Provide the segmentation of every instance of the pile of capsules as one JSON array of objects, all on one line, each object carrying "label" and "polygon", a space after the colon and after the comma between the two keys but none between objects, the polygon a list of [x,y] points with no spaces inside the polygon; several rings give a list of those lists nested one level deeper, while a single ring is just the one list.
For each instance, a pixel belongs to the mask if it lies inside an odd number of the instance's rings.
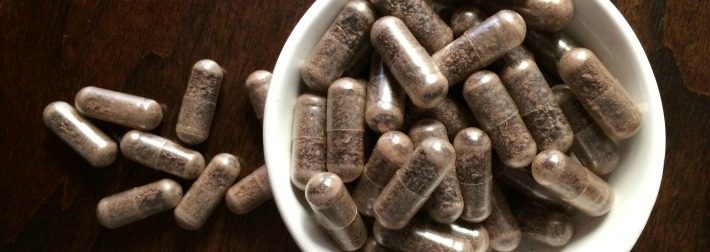
[{"label": "pile of capsules", "polygon": [[[365,251],[461,251],[514,251],[523,237],[552,246],[563,246],[570,241],[574,231],[569,216],[577,212],[590,217],[602,216],[609,211],[614,200],[613,189],[600,177],[613,171],[621,159],[615,142],[631,137],[639,130],[642,115],[627,92],[590,50],[580,47],[561,31],[572,17],[574,8],[571,0],[539,1],[474,1],[477,5],[455,5],[456,1],[394,0],[353,0],[346,4],[301,66],[301,76],[308,90],[298,97],[294,110],[291,183],[303,192],[316,218],[340,249],[350,251],[361,248]],[[374,217],[371,238],[361,215]],[[367,139],[377,137],[373,148]]]},{"label": "pile of capsules", "polygon": [[[160,136],[144,132],[154,129],[161,123],[163,116],[161,105],[151,99],[90,86],[80,90],[75,97],[75,107],[60,101],[50,103],[43,111],[44,124],[94,167],[106,167],[113,163],[117,157],[119,145],[88,120],[85,116],[134,129],[127,132],[120,141],[120,152],[128,159],[157,170],[188,180],[196,180],[184,195],[180,184],[170,179],[164,179],[103,198],[98,204],[96,213],[99,223],[108,228],[117,228],[173,208],[175,220],[182,229],[195,230],[201,228],[224,197],[228,209],[237,214],[246,214],[272,197],[266,167],[262,166],[234,185],[242,169],[236,156],[226,153],[215,155],[206,167],[203,155]],[[200,60],[193,67],[182,102],[176,127],[178,138],[185,144],[194,145],[204,142],[209,134],[224,73],[223,69],[212,60]],[[260,70],[251,74],[246,81],[249,99],[260,121],[263,117],[264,104],[271,76],[269,72]]]}]

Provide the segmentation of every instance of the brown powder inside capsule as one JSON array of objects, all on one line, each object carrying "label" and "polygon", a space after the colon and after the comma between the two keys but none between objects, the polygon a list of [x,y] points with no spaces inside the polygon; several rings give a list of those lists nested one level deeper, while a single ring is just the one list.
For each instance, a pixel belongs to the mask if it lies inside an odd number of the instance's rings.
[{"label": "brown powder inside capsule", "polygon": [[268,176],[267,170],[265,165],[263,165],[240,181],[229,189],[225,198],[226,204],[231,211],[237,214],[246,214],[266,201],[272,198],[272,193]]},{"label": "brown powder inside capsule", "polygon": [[373,4],[377,7],[379,11],[385,15],[390,15],[400,18],[407,26],[421,44],[429,53],[433,53],[440,49],[453,40],[453,34],[451,30],[448,26],[434,11],[424,0],[372,0]]}]

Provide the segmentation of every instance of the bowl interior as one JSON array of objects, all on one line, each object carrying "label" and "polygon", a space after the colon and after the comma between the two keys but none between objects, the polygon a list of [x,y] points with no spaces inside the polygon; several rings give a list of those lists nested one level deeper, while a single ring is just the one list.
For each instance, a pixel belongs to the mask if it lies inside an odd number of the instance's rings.
[{"label": "bowl interior", "polygon": [[[563,251],[617,251],[630,250],[643,229],[654,204],[661,181],[665,148],[665,127],[660,97],[654,76],[644,51],[630,26],[611,2],[604,0],[574,0],[576,15],[565,30],[577,43],[594,51],[606,66],[621,82],[644,113],[642,128],[636,136],[621,143],[622,160],[617,170],[605,178],[616,191],[614,206],[608,214],[597,218],[574,216],[575,234],[569,244],[562,248]],[[347,0],[319,0],[314,3],[299,22],[289,37],[279,57],[272,77],[269,94],[266,102],[264,124],[264,138],[265,158],[275,200],[288,229],[300,248],[307,251],[333,251],[338,250],[323,229],[318,226],[307,203],[303,199],[302,192],[292,187],[290,181],[291,135],[294,106],[301,84],[299,66],[318,41]],[[534,251],[561,250],[529,242],[520,244],[519,250]]]}]

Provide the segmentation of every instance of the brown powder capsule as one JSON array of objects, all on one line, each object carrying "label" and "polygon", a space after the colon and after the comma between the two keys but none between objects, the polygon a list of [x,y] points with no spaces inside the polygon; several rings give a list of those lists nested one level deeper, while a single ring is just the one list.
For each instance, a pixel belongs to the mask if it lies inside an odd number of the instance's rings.
[{"label": "brown powder capsule", "polygon": [[573,48],[577,47],[576,43],[568,36],[561,32],[548,32],[536,30],[528,30],[524,41],[528,48],[532,50],[535,54],[538,64],[544,68],[550,73],[559,77],[557,65],[562,56]]},{"label": "brown powder capsule", "polygon": [[479,252],[483,252],[488,251],[490,240],[487,230],[480,224],[476,224],[462,221],[458,221],[452,224],[440,225],[436,227],[445,232],[454,234],[460,237],[467,239],[471,245],[472,251]]},{"label": "brown powder capsule", "polygon": [[404,122],[404,115],[406,99],[406,94],[400,85],[396,81],[385,64],[377,54],[373,52],[370,73],[370,77],[367,89],[367,95],[365,114],[365,120],[370,129],[379,133],[383,133],[396,130],[401,130]]},{"label": "brown powder capsule", "polygon": [[443,179],[448,172],[454,167],[455,155],[454,149],[449,142],[436,138],[428,138],[421,143],[414,151],[402,168],[398,170],[379,195],[373,207],[375,217],[379,223],[388,228],[393,229],[403,228],[424,204],[436,187]]},{"label": "brown powder capsule", "polygon": [[262,165],[253,172],[231,187],[230,187],[225,196],[225,201],[229,210],[236,214],[246,214],[273,197],[266,166]]},{"label": "brown powder capsule", "polygon": [[205,167],[205,162],[203,157],[199,152],[185,148],[169,140],[153,134],[132,130],[125,134],[120,143],[121,152],[125,157],[148,167],[190,180],[195,179],[201,174]]},{"label": "brown powder capsule", "polygon": [[481,10],[476,7],[472,5],[465,5],[460,7],[452,14],[450,22],[451,28],[455,37],[458,37],[465,33],[468,30],[480,24],[486,15]]},{"label": "brown powder capsule", "polygon": [[75,96],[75,108],[82,114],[89,117],[140,130],[151,130],[157,127],[160,123],[163,117],[162,110],[159,104],[154,100],[115,91],[90,86],[81,89]]},{"label": "brown powder capsule", "polygon": [[371,32],[371,40],[373,45],[394,76],[401,85],[413,103],[418,106],[424,108],[430,108],[439,105],[446,96],[448,91],[448,83],[445,76],[439,70],[430,56],[418,42],[400,19],[390,16],[378,19],[373,26]]},{"label": "brown powder capsule", "polygon": [[384,15],[394,16],[401,19],[414,36],[429,53],[433,53],[440,49],[453,40],[453,33],[446,23],[442,20],[426,1],[422,0],[372,0],[373,5]]},{"label": "brown powder capsule", "polygon": [[532,174],[535,180],[554,194],[564,201],[573,206],[586,215],[594,217],[604,215],[610,210],[614,200],[614,193],[612,188],[606,182],[590,171],[577,163],[565,154],[555,150],[544,151],[537,155],[532,165]]},{"label": "brown powder capsule", "polygon": [[195,181],[177,206],[174,212],[174,216],[177,223],[182,229],[189,230],[196,230],[202,227],[217,206],[222,200],[227,191],[237,178],[241,170],[240,162],[232,154],[222,153],[214,157],[199,178]]},{"label": "brown powder capsule", "polygon": [[209,133],[216,108],[216,104],[224,74],[224,70],[215,62],[211,60],[206,59],[198,61],[193,67],[185,94],[183,98],[176,127],[176,132],[180,140],[185,143],[193,145],[203,143],[207,138]]},{"label": "brown powder capsule", "polygon": [[375,236],[370,236],[366,242],[360,250],[360,252],[390,252],[394,251],[382,245],[380,245],[374,237]]},{"label": "brown powder capsule", "polygon": [[65,102],[58,101],[53,102],[46,106],[43,112],[43,121],[46,126],[94,167],[106,167],[115,161],[118,151],[118,147],[114,141],[90,122],[77,113],[73,107]]},{"label": "brown powder capsule", "polygon": [[253,108],[255,113],[261,124],[263,124],[263,120],[264,108],[272,74],[270,72],[263,70],[257,70],[248,76],[245,82],[245,86],[247,90],[247,95]]},{"label": "brown powder capsule", "polygon": [[418,146],[426,139],[432,137],[448,141],[447,131],[445,127],[442,123],[437,120],[429,118],[424,118],[415,122],[410,128],[408,135],[414,145],[414,146]]},{"label": "brown powder capsule", "polygon": [[312,176],[318,173],[326,171],[326,99],[317,95],[309,94],[302,94],[297,99],[295,106],[292,136],[291,182],[297,188],[301,190],[305,189],[306,185]]},{"label": "brown powder capsule", "polygon": [[306,85],[311,89],[317,92],[326,92],[331,84],[343,74],[356,57],[357,52],[366,44],[371,27],[376,18],[369,1],[355,0],[347,3],[343,8],[320,40],[313,49],[310,54],[301,67],[301,75]]},{"label": "brown powder capsule", "polygon": [[486,134],[481,130],[476,128],[467,128],[458,133],[454,141],[453,145],[456,152],[456,170],[461,189],[464,202],[464,207],[463,212],[460,218],[466,221],[473,222],[480,222],[487,218],[491,213],[493,176],[492,171],[491,144],[490,140]]},{"label": "brown powder capsule", "polygon": [[492,63],[513,48],[521,44],[525,36],[526,30],[525,23],[520,15],[512,11],[506,10],[502,10],[482,22],[478,25],[468,30],[458,38],[434,54],[432,58],[435,63],[443,74],[447,78],[449,85],[454,85],[464,80],[474,72]]},{"label": "brown powder capsule", "polygon": [[572,144],[574,135],[570,126],[555,98],[547,82],[534,61],[528,58],[510,62],[502,69],[500,76],[507,90],[511,97],[515,102],[520,111],[520,115],[540,150],[548,150],[553,149],[565,152],[569,149]]},{"label": "brown powder capsule", "polygon": [[524,167],[530,164],[535,156],[537,148],[535,143],[518,112],[518,108],[495,73],[484,70],[475,73],[469,77],[465,84],[463,93],[469,107],[485,132],[488,134],[493,146],[501,160],[508,166],[516,168]]},{"label": "brown powder capsule", "polygon": [[409,224],[399,229],[389,229],[378,222],[374,223],[373,232],[374,236],[379,243],[386,247],[399,251],[435,251],[466,252],[474,251],[468,240],[450,232],[443,232],[435,227],[418,220],[412,220]]},{"label": "brown powder capsule", "polygon": [[542,204],[550,208],[565,212],[566,213],[575,213],[574,207],[573,207],[560,199],[546,188],[535,181],[529,168],[527,167],[522,169],[518,168],[510,168],[497,162],[494,171],[494,175],[498,181],[500,181],[532,201]]},{"label": "brown powder capsule", "polygon": [[609,136],[618,140],[629,138],[636,134],[640,129],[642,117],[641,113],[629,94],[614,76],[606,68],[593,52],[584,48],[574,48],[563,55],[559,63],[559,74],[592,117]]},{"label": "brown powder capsule", "polygon": [[470,127],[475,123],[473,119],[471,111],[465,106],[447,97],[440,105],[433,108],[428,109],[414,108],[421,116],[430,117],[437,120],[443,124],[448,134],[448,139],[453,140],[457,133],[465,128]]},{"label": "brown powder capsule", "polygon": [[533,204],[525,204],[512,209],[513,213],[520,228],[523,237],[552,246],[558,247],[566,245],[570,240],[573,235],[573,227],[570,218],[566,215],[560,212],[555,211],[542,208]]},{"label": "brown powder capsule", "polygon": [[365,165],[363,173],[353,193],[353,198],[361,214],[367,216],[373,216],[373,206],[375,201],[380,193],[397,171],[408,160],[414,149],[414,147],[409,137],[403,133],[398,131],[390,131],[380,136],[368,161]]},{"label": "brown powder capsule", "polygon": [[363,246],[368,237],[367,230],[359,214],[356,206],[342,180],[335,174],[329,172],[325,172],[314,175],[308,183],[306,187],[305,194],[306,199],[314,212],[317,220],[325,228],[332,239],[340,249],[347,251],[353,251]]},{"label": "brown powder capsule", "polygon": [[350,182],[355,180],[361,175],[364,165],[364,130],[365,124],[364,119],[365,111],[366,89],[363,81],[346,77],[337,80],[328,88],[327,109],[327,125],[326,129],[327,133],[327,170],[337,175],[346,182]]},{"label": "brown powder capsule", "polygon": [[572,18],[574,13],[573,0],[558,0],[554,1],[544,0],[499,0],[495,1],[483,0],[477,0],[476,3],[496,10],[507,9],[511,9],[517,12],[524,18],[527,25],[532,29],[537,29],[551,31],[558,31],[564,28]]},{"label": "brown powder capsule", "polygon": [[555,95],[563,112],[570,123],[574,134],[574,141],[571,148],[571,152],[578,158],[581,164],[600,176],[608,174],[614,171],[618,165],[621,157],[615,142],[609,138],[587,113],[571,91],[567,85],[557,85],[552,90]]},{"label": "brown powder capsule", "polygon": [[493,202],[491,215],[482,222],[482,224],[488,232],[490,239],[490,247],[498,251],[513,251],[520,244],[521,238],[521,231],[510,209],[503,193],[497,186],[494,186],[493,193]]},{"label": "brown powder capsule", "polygon": [[112,195],[104,198],[98,203],[96,211],[97,218],[100,224],[108,228],[117,228],[148,217],[175,207],[180,201],[183,195],[182,187],[174,181],[169,179],[164,179],[152,183]]}]

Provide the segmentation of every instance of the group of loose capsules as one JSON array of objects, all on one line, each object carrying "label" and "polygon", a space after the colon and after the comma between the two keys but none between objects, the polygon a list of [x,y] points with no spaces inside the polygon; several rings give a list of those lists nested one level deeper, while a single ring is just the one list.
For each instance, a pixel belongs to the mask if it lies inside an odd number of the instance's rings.
[{"label": "group of loose capsules", "polygon": [[[456,5],[461,1],[391,0],[352,0],[345,5],[301,66],[301,77],[308,90],[297,97],[293,125],[291,183],[303,192],[316,218],[340,249],[349,251],[361,248],[366,251],[461,251],[514,251],[523,237],[552,246],[563,246],[570,241],[574,231],[569,216],[576,212],[592,217],[607,214],[614,200],[614,190],[600,177],[616,169],[620,159],[616,141],[632,137],[639,129],[642,115],[625,89],[590,50],[580,47],[561,31],[574,15],[572,0],[548,1],[476,0],[475,5]],[[361,216],[375,217],[371,238]],[[373,148],[366,147],[368,137],[379,136]],[[369,82],[363,78],[369,62]],[[349,191],[345,183],[356,181],[353,188]],[[561,79],[565,84],[550,86]],[[448,24],[441,18],[451,15]]]},{"label": "group of loose capsules", "polygon": [[[117,228],[173,208],[175,220],[182,229],[195,230],[201,228],[224,197],[228,209],[237,214],[245,214],[272,197],[266,167],[262,166],[234,185],[242,169],[237,157],[227,153],[215,155],[206,168],[204,155],[165,138],[145,132],[156,128],[162,122],[163,112],[159,103],[151,99],[90,86],[80,90],[75,97],[75,107],[60,101],[50,103],[43,111],[44,124],[92,165],[96,167],[107,167],[115,161],[119,149],[117,143],[84,117],[89,117],[133,129],[127,132],[120,141],[120,152],[128,159],[157,170],[188,180],[196,180],[184,195],[180,184],[170,179],[164,179],[103,198],[98,204],[96,212],[99,223],[108,228]],[[223,69],[212,60],[200,60],[193,67],[182,102],[176,127],[177,136],[183,143],[192,145],[204,142],[209,134],[224,73]],[[251,74],[246,81],[247,94],[259,120],[263,119],[263,108],[271,76],[269,72],[260,70]]]}]

